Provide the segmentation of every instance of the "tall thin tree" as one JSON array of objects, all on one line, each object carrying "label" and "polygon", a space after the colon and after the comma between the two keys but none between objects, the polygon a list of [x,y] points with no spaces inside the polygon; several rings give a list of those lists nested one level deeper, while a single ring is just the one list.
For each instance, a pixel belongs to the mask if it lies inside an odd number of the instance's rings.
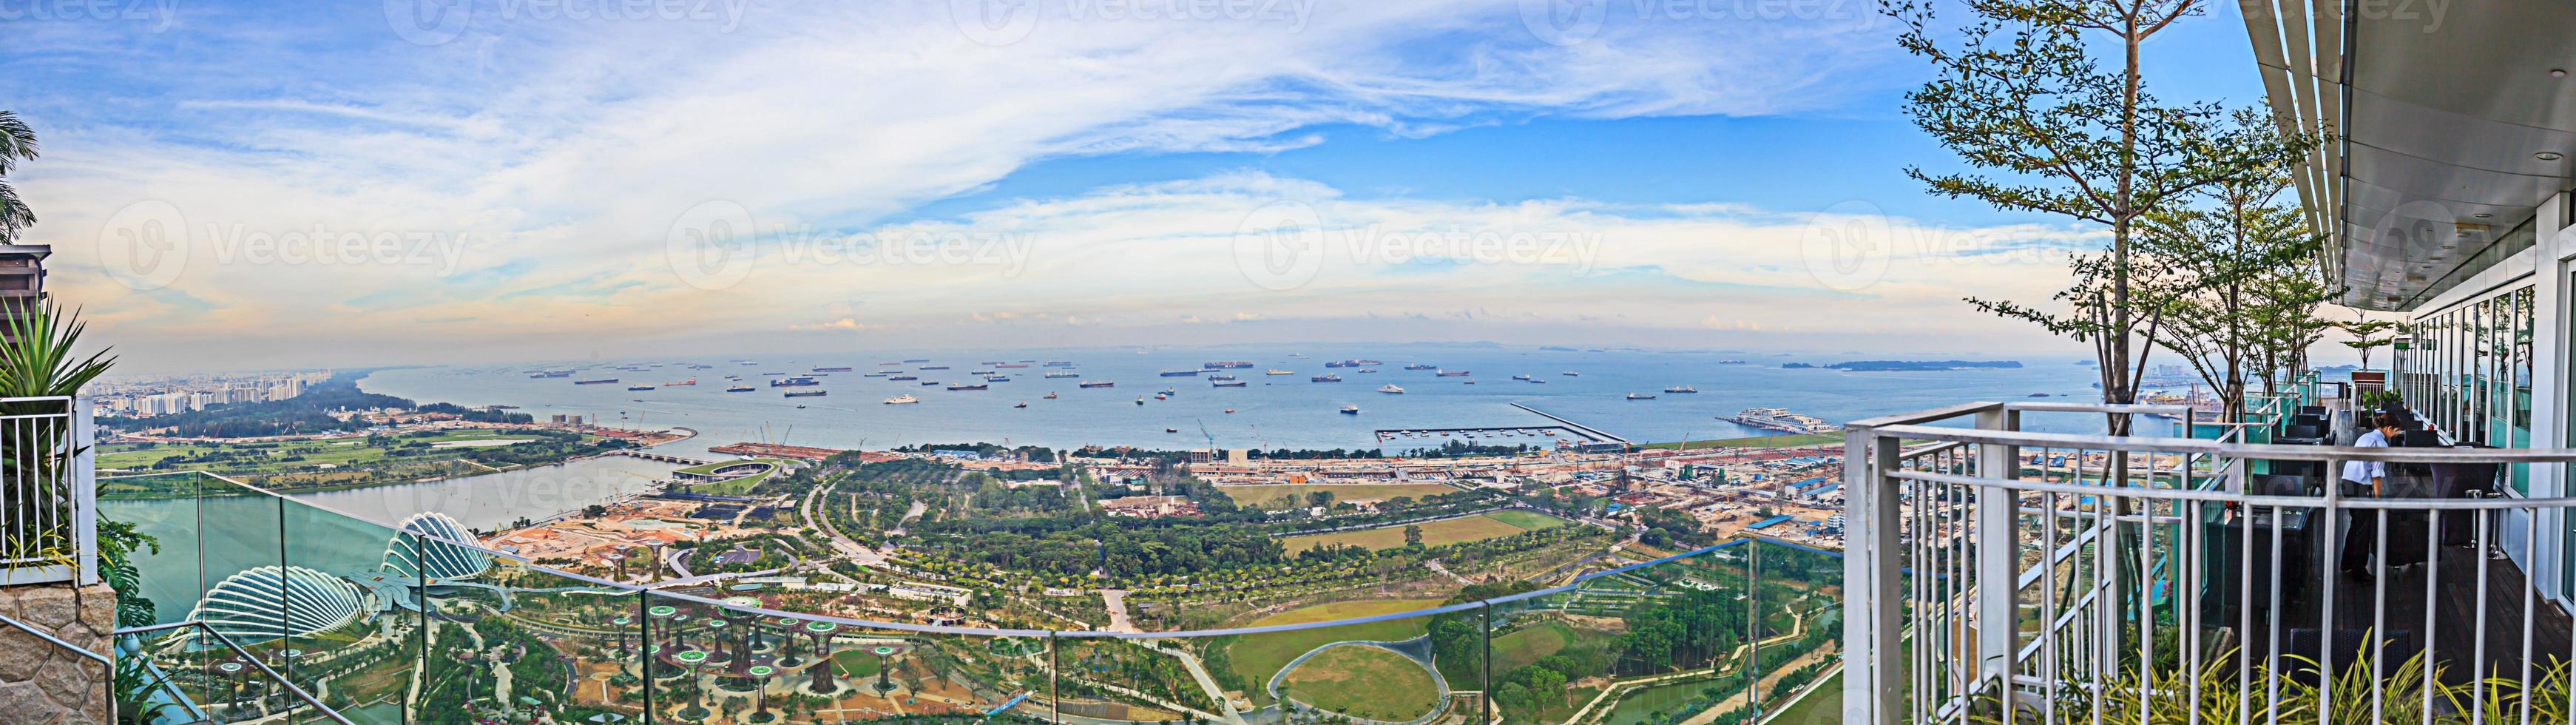
[{"label": "tall thin tree", "polygon": [[[1916,124],[1976,171],[1948,173],[1910,165],[1905,172],[1941,196],[1975,198],[2003,211],[2044,213],[2101,226],[2110,237],[2104,250],[2077,258],[2073,282],[2053,297],[2067,309],[2055,312],[2016,302],[1972,297],[1967,301],[1991,313],[2035,323],[2053,333],[2094,345],[2104,402],[2133,403],[2161,306],[2139,294],[2134,243],[2141,219],[2194,190],[2285,165],[2299,146],[2275,132],[2258,132],[2230,122],[2218,102],[2166,103],[2150,93],[2143,73],[2146,42],[2179,20],[2202,13],[2203,0],[1963,0],[1974,19],[1958,29],[1934,25],[1934,0],[1882,0],[1881,10],[1903,24],[1900,47],[1929,62],[1935,78],[1908,95],[1906,110]],[[2112,414],[2107,423],[2115,436],[2130,432],[2129,416]]]}]

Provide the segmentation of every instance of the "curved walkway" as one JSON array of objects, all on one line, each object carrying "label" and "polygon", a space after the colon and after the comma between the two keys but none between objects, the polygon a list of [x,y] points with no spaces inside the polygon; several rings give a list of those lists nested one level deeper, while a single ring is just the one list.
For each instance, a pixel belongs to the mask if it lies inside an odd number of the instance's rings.
[{"label": "curved walkway", "polygon": [[[1451,691],[1433,660],[1427,635],[1400,641],[1345,640],[1327,643],[1307,651],[1283,666],[1266,684],[1266,690],[1273,700],[1284,705],[1294,702],[1300,706],[1336,715],[1358,723],[1376,723],[1382,725],[1423,725],[1448,713]],[[1281,694],[1281,684],[1286,677],[1310,658],[1327,650],[1345,646],[1371,647],[1388,651],[1403,657],[1423,668],[1430,676],[1437,692],[1434,707],[1421,717],[1401,724],[1355,717],[1293,700]]]}]

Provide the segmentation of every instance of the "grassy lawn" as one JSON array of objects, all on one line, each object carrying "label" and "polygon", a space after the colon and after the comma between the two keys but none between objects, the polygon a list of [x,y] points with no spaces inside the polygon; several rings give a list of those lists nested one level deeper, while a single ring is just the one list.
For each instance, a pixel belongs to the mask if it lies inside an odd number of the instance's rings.
[{"label": "grassy lawn", "polygon": [[1436,494],[1457,493],[1459,489],[1441,484],[1351,484],[1347,485],[1270,485],[1222,486],[1217,488],[1239,505],[1260,508],[1272,508],[1281,500],[1295,500],[1301,502],[1310,492],[1323,491],[1332,493],[1337,501],[1380,500],[1401,496],[1408,496],[1417,499]]},{"label": "grassy lawn", "polygon": [[1827,676],[1825,681],[1795,704],[1784,710],[1771,722],[1777,725],[1825,725],[1841,722],[1842,685],[1839,671]]},{"label": "grassy lawn", "polygon": [[1640,444],[1639,448],[1655,448],[1676,449],[1686,446],[1692,449],[1726,447],[1761,448],[1806,446],[1842,442],[1844,438],[1838,434],[1786,434],[1778,435],[1730,439],[1700,440],[1681,442]]},{"label": "grassy lawn", "polygon": [[[1398,641],[1425,634],[1429,617],[1409,619],[1233,637],[1214,646],[1224,650],[1224,660],[1239,677],[1246,695],[1261,703],[1267,703],[1266,683],[1290,661],[1322,644],[1345,640]],[[1248,626],[1267,626],[1325,621],[1417,610],[1439,605],[1438,599],[1337,602],[1288,611],[1255,621]]]},{"label": "grassy lawn", "polygon": [[1348,646],[1326,650],[1303,663],[1282,682],[1282,693],[1326,710],[1368,719],[1392,722],[1408,721],[1427,713],[1437,704],[1438,690],[1430,675],[1411,659],[1376,647]]},{"label": "grassy lawn", "polygon": [[1526,530],[1538,530],[1557,527],[1569,523],[1565,520],[1545,513],[1519,509],[1512,509],[1485,514],[1487,516]]},{"label": "grassy lawn", "polygon": [[[1421,524],[1423,545],[1434,546],[1508,536],[1564,523],[1561,519],[1533,512],[1515,510]],[[1288,552],[1304,551],[1324,542],[1362,546],[1375,550],[1405,547],[1404,525],[1290,537],[1281,541]]]},{"label": "grassy lawn", "polygon": [[881,658],[872,653],[855,650],[845,650],[833,653],[833,661],[836,671],[843,677],[875,677],[881,669]]},{"label": "grassy lawn", "polygon": [[1628,694],[1612,709],[1606,720],[1607,725],[1635,725],[1647,721],[1648,715],[1660,713],[1667,714],[1677,706],[1690,700],[1704,690],[1714,685],[1710,680],[1699,680],[1656,685]]},{"label": "grassy lawn", "polygon": [[1570,627],[1560,622],[1549,622],[1520,629],[1495,638],[1493,642],[1493,655],[1496,673],[1507,673],[1558,652],[1574,642],[1577,633]]}]

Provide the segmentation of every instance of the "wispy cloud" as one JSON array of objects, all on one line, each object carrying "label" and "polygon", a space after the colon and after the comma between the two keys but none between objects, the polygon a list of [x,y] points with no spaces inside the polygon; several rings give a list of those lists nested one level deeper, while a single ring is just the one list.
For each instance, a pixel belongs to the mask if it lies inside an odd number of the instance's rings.
[{"label": "wispy cloud", "polygon": [[[44,219],[32,239],[57,246],[55,288],[116,327],[198,350],[197,360],[343,351],[351,340],[449,356],[564,337],[658,336],[699,324],[895,333],[978,312],[1023,311],[1011,324],[1109,328],[1177,318],[1294,320],[1387,311],[1419,291],[1533,301],[1617,317],[1568,266],[1682,287],[1783,288],[1745,257],[1696,252],[1718,225],[1750,223],[1725,203],[1643,209],[1581,200],[1494,203],[1348,199],[1321,184],[1254,173],[1014,201],[956,219],[890,223],[924,202],[982,189],[1029,165],[1065,157],[1286,150],[1325,142],[1317,127],[1355,124],[1402,138],[1549,116],[1593,119],[1792,113],[1840,108],[1892,50],[1867,23],[1632,17],[1619,10],[1578,43],[1534,34],[1512,4],[1337,2],[1308,6],[1294,23],[1084,17],[1069,4],[1038,2],[1035,29],[1003,45],[961,30],[946,3],[740,8],[738,17],[670,21],[520,17],[481,6],[450,40],[419,46],[369,11],[290,20],[195,3],[175,23],[153,26],[60,23],[27,30],[27,53],[1,62],[0,86],[47,133],[48,155],[17,179]],[[1373,234],[1369,246],[1415,248],[1402,263],[1329,262],[1304,292],[1283,295],[1244,282],[1229,250],[1245,213],[1278,199],[1297,199]],[[711,293],[678,280],[669,251],[682,212],[718,200],[755,218],[756,282]],[[1017,268],[991,264],[780,264],[791,243],[864,235],[876,242],[993,232],[1030,242]],[[1530,268],[1456,263],[1424,252],[1456,229],[1541,228],[1599,236],[1598,246],[1558,245]],[[821,310],[856,289],[880,299],[864,319]],[[158,250],[182,272],[138,271],[138,249]],[[255,241],[309,247],[292,259]],[[1628,320],[1662,319],[1640,306]]]}]

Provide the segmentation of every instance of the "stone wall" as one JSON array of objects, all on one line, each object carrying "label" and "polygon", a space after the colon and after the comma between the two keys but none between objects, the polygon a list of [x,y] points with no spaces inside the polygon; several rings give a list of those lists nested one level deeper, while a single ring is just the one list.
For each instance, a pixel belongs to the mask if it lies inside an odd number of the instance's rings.
[{"label": "stone wall", "polygon": [[[108,722],[107,689],[113,677],[104,665],[11,626],[0,624],[0,721],[38,725]],[[111,654],[115,612],[115,591],[102,584],[78,589],[66,584],[0,586],[0,614],[44,630],[67,643],[101,654]]]}]

